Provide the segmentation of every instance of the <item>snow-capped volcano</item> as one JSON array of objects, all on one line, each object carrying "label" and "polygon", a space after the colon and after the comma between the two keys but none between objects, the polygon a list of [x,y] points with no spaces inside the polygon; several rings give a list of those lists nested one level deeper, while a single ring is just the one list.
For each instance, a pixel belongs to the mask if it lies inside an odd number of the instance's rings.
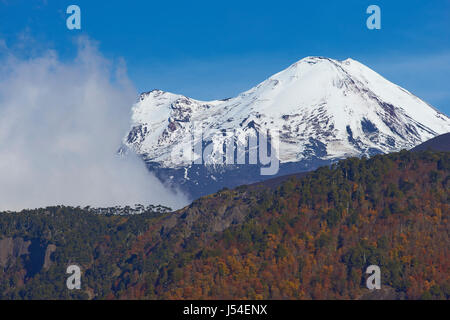
[{"label": "snow-capped volcano", "polygon": [[125,144],[144,157],[146,162],[161,169],[184,169],[183,179],[190,179],[188,171],[192,166],[192,159],[173,156],[175,148],[190,148],[193,132],[193,123],[202,123],[204,137],[214,145],[224,143],[212,132],[236,130],[265,132],[269,129],[280,131],[279,158],[282,164],[316,160],[329,161],[350,156],[360,156],[409,149],[437,135],[450,132],[450,118],[406,90],[390,82],[369,68],[352,59],[341,61],[319,57],[306,57],[235,98],[211,101],[200,101],[180,95],[157,90],[142,94],[132,110],[132,128],[125,140]]}]

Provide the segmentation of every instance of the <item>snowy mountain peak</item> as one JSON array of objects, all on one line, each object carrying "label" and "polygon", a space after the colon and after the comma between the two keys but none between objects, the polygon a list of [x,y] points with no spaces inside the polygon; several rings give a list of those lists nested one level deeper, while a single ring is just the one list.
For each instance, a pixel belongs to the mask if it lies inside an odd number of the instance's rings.
[{"label": "snowy mountain peak", "polygon": [[280,161],[284,163],[297,162],[309,159],[337,159],[349,156],[357,156],[396,151],[404,148],[409,149],[437,135],[450,132],[450,119],[408,91],[390,82],[374,71],[359,62],[349,58],[342,61],[321,57],[311,57],[302,59],[257,85],[233,98],[223,100],[201,101],[177,94],[156,90],[141,94],[139,101],[133,106],[132,127],[124,142],[149,162],[158,163],[161,167],[170,168],[188,167],[190,163],[186,159],[175,163],[170,155],[175,147],[189,147],[192,134],[192,122],[202,123],[205,137],[209,136],[213,143],[219,143],[208,131],[241,129],[247,131],[280,130]]}]

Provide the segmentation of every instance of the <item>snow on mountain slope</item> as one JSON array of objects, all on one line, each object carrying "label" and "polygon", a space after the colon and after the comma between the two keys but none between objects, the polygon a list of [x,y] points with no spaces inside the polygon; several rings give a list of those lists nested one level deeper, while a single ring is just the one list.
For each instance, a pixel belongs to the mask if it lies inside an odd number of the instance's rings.
[{"label": "snow on mountain slope", "polygon": [[264,132],[268,129],[280,131],[280,163],[298,162],[309,158],[330,159],[385,153],[413,147],[437,135],[450,132],[450,119],[414,95],[387,80],[369,68],[352,59],[341,61],[320,57],[308,57],[301,60],[249,90],[232,99],[209,101],[199,101],[184,96],[157,90],[142,94],[139,101],[133,106],[132,127],[124,142],[149,162],[157,163],[164,168],[177,168],[188,167],[193,159],[171,157],[175,148],[190,148],[192,136],[192,123],[202,123],[205,137],[210,136],[213,144],[221,145],[213,135],[214,130],[231,130],[239,128],[245,133],[255,131]]}]

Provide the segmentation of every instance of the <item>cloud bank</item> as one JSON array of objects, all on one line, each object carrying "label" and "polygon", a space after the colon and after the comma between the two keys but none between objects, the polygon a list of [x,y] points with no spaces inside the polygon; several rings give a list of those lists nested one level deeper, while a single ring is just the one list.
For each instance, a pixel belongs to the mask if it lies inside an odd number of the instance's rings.
[{"label": "cloud bank", "polygon": [[125,134],[129,128],[130,110],[136,98],[136,92],[127,77],[123,63],[116,64],[104,58],[90,40],[79,38],[76,58],[68,62],[61,61],[55,52],[49,51],[32,58],[19,58],[1,42],[0,45],[0,210],[15,210],[53,205],[94,206],[132,205],[136,203],[168,205],[173,208],[179,208],[188,203],[186,197],[168,190],[152,175],[146,170],[144,163],[130,152],[123,158],[116,153]]}]

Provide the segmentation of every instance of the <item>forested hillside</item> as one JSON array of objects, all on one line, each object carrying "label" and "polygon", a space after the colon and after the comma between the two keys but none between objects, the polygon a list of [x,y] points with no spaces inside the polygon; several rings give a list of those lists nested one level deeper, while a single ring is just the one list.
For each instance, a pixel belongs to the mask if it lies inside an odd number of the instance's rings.
[{"label": "forested hillside", "polygon": [[[403,152],[395,154],[375,156],[369,159],[350,158],[330,167],[323,167],[304,176],[291,178],[276,185],[256,185],[239,187],[233,190],[224,190],[197,200],[188,207],[172,213],[161,207],[141,208],[142,214],[126,215],[105,214],[88,208],[55,207],[30,211],[0,213],[0,297],[4,299],[16,298],[135,299],[362,299],[368,298],[427,299],[450,299],[450,242],[449,238],[450,186],[450,152]],[[365,288],[365,269],[373,263],[381,267],[382,290],[374,294]],[[82,269],[82,289],[70,291],[66,288],[66,266],[77,263]]]}]

